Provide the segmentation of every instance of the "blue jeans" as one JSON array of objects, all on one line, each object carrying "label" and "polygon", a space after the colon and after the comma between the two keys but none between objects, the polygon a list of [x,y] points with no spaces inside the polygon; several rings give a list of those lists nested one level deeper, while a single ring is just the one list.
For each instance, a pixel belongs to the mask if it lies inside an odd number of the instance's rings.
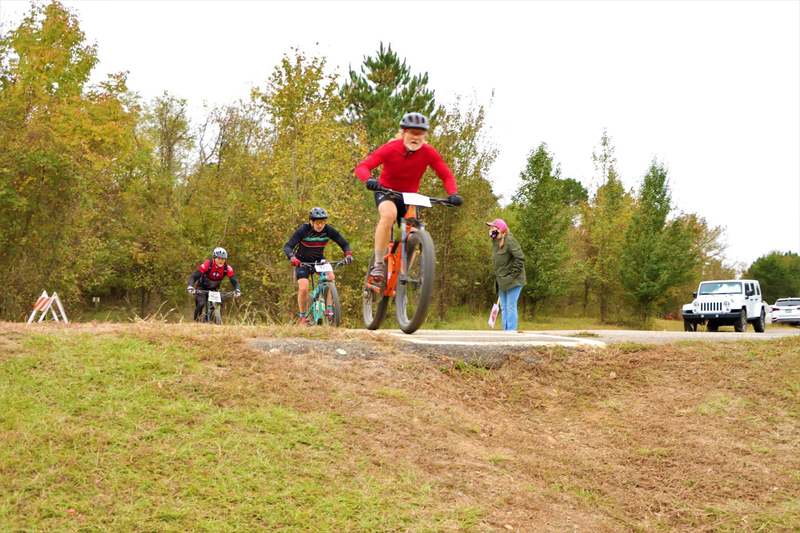
[{"label": "blue jeans", "polygon": [[500,291],[500,304],[502,316],[503,328],[505,330],[518,330],[518,324],[517,303],[523,286],[517,286],[505,291]]}]

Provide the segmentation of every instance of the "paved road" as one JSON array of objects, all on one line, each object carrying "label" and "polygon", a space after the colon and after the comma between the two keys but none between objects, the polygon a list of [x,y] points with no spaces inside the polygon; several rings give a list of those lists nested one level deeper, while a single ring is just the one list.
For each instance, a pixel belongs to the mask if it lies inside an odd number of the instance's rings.
[{"label": "paved road", "polygon": [[649,344],[664,344],[682,341],[721,342],[731,342],[743,340],[767,340],[800,335],[800,329],[768,328],[766,333],[704,332],[656,331],[617,330],[563,330],[511,333],[489,330],[420,330],[411,335],[404,334],[398,330],[390,330],[386,332],[399,340],[420,345],[478,346],[537,346],[556,345],[572,347],[583,346],[603,347],[607,344],[630,342]]}]

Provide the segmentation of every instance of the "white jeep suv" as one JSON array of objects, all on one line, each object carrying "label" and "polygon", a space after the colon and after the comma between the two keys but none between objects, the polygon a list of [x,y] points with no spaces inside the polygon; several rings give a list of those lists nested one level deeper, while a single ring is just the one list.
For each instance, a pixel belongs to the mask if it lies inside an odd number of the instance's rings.
[{"label": "white jeep suv", "polygon": [[698,325],[705,323],[708,331],[717,331],[720,325],[733,325],[736,332],[745,332],[748,322],[753,324],[755,332],[764,332],[766,320],[766,306],[762,299],[760,286],[758,280],[718,280],[701,282],[696,293],[693,293],[694,301],[683,306],[682,313],[685,331],[696,331]]}]

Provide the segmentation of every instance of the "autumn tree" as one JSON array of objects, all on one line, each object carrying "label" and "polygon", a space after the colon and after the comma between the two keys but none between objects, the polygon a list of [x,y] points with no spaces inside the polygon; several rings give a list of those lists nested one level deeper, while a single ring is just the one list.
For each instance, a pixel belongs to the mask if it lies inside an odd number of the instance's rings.
[{"label": "autumn tree", "polygon": [[102,275],[111,275],[102,267],[108,248],[98,234],[117,200],[124,168],[135,149],[134,134],[135,116],[125,105],[127,90],[124,75],[113,75],[95,87],[88,86],[89,75],[97,62],[96,47],[87,43],[76,16],[56,1],[45,5],[34,5],[16,29],[0,38],[0,229],[0,244],[5,252],[0,257],[0,267],[15,273],[0,297],[0,316],[17,318],[38,291],[47,288],[74,302],[81,296],[81,284],[102,284]]},{"label": "autumn tree", "polygon": [[585,276],[586,289],[591,286],[594,291],[599,305],[600,320],[604,323],[609,321],[609,314],[613,304],[621,303],[622,289],[620,278],[621,258],[625,232],[630,220],[633,203],[617,174],[614,148],[606,131],[604,131],[601,138],[599,151],[592,154],[595,167],[600,179],[600,185],[589,202],[584,204],[582,211],[582,218],[584,241]]},{"label": "autumn tree", "polygon": [[[493,299],[494,287],[491,263],[487,259],[492,251],[487,236],[485,223],[499,206],[488,179],[489,170],[495,159],[496,151],[484,137],[485,121],[485,108],[479,105],[467,106],[459,100],[454,106],[442,110],[440,120],[431,137],[431,143],[440,153],[457,178],[459,192],[465,200],[462,206],[454,209],[438,208],[425,213],[425,218],[435,242],[437,259],[436,308],[439,318],[445,318],[448,309],[464,304],[481,305]],[[440,179],[430,170],[423,181],[422,192],[439,197],[444,195]]]}]

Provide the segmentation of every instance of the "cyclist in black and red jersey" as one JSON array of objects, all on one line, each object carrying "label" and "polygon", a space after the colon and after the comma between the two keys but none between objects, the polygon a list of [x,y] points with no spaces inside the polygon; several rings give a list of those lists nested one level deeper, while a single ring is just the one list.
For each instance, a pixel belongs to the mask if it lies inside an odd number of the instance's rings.
[{"label": "cyclist in black and red jersey", "polygon": [[[390,239],[392,224],[406,213],[406,207],[401,198],[387,197],[380,189],[384,187],[400,192],[418,193],[421,179],[427,167],[431,167],[442,181],[450,202],[457,206],[463,204],[463,199],[458,195],[455,177],[438,152],[425,141],[429,126],[428,119],[420,113],[412,112],[404,115],[400,123],[401,130],[397,138],[385,144],[374,151],[355,168],[355,175],[366,184],[367,189],[375,192],[375,200],[380,216],[375,232],[374,246],[375,262],[369,274],[371,284],[378,286],[382,285],[386,274],[384,259]],[[371,171],[383,164],[381,173],[378,179],[372,178]]]},{"label": "cyclist in black and red jersey", "polygon": [[[337,230],[327,223],[328,215],[325,209],[318,207],[313,207],[309,214],[310,223],[301,224],[284,246],[284,252],[291,263],[295,268],[295,275],[298,285],[298,293],[299,323],[308,325],[307,310],[309,287],[309,276],[314,275],[313,270],[300,263],[314,263],[324,258],[324,250],[330,239],[338,244],[344,253],[346,264],[352,263],[352,252],[348,242]],[[330,280],[334,279],[333,271],[326,274]],[[332,307],[327,311],[332,312]]]},{"label": "cyclist in black and red jersey", "polygon": [[188,283],[187,291],[195,296],[196,305],[194,313],[194,320],[197,321],[201,319],[203,310],[207,304],[208,300],[208,292],[196,293],[195,288],[214,291],[218,290],[223,279],[227,276],[234,288],[234,296],[237,297],[241,295],[240,285],[232,267],[227,264],[228,253],[223,247],[216,247],[212,253],[212,258],[204,261],[190,277]]}]

